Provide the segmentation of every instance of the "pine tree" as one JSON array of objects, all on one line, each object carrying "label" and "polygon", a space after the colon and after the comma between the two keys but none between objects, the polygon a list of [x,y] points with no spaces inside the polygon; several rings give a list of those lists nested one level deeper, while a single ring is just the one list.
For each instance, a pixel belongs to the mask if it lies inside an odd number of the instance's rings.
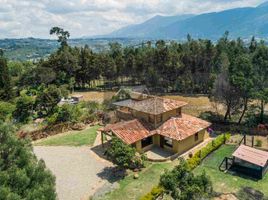
[{"label": "pine tree", "polygon": [[12,127],[6,124],[0,123],[0,139],[1,143],[0,148],[0,200],[18,200],[22,199],[33,200],[56,200],[55,183],[55,179],[50,172],[47,170],[43,161],[37,161],[37,159],[34,155],[30,144],[28,141],[22,140],[17,138]]}]

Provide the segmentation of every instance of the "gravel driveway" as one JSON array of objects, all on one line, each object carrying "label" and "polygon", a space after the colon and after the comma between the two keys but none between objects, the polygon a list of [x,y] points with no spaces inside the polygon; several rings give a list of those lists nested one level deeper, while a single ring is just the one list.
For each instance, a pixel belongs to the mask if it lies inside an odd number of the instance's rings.
[{"label": "gravel driveway", "polygon": [[94,194],[96,190],[104,185],[107,181],[107,177],[111,176],[111,172],[110,167],[112,167],[112,164],[104,160],[99,157],[88,147],[51,147],[35,146],[34,151],[39,160],[41,157],[45,162],[47,166],[52,172],[56,177],[56,189],[58,196],[59,200],[88,200],[90,196]]}]

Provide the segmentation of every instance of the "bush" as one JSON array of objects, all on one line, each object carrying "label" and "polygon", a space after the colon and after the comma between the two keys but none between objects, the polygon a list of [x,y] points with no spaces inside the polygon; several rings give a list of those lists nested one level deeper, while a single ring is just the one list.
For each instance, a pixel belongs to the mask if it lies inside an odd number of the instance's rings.
[{"label": "bush", "polygon": [[187,161],[190,169],[193,169],[197,167],[205,157],[206,157],[212,152],[219,148],[224,142],[230,138],[230,134],[223,134],[219,136],[210,143],[208,144],[198,152],[196,153],[190,158]]},{"label": "bush", "polygon": [[12,104],[7,102],[0,101],[0,121],[10,121],[12,116],[12,112],[13,113],[15,109],[15,105]]},{"label": "bush", "polygon": [[262,141],[259,139],[257,139],[256,142],[256,146],[258,147],[262,147]]},{"label": "bush", "polygon": [[65,104],[61,107],[58,107],[54,109],[54,113],[47,119],[49,124],[54,124],[67,122],[71,122],[75,123],[79,122],[82,115],[83,114],[81,109],[79,105],[73,105]]},{"label": "bush", "polygon": [[128,145],[123,143],[121,140],[115,137],[113,137],[111,141],[111,145],[107,150],[107,156],[120,167],[124,168],[128,168],[132,169],[144,167],[144,155],[139,155],[141,154],[137,153],[135,149]]},{"label": "bush", "polygon": [[161,186],[157,186],[153,188],[150,193],[146,194],[145,196],[140,199],[142,200],[153,200],[160,196],[162,193],[163,195],[164,190]]},{"label": "bush", "polygon": [[34,98],[25,94],[22,94],[21,96],[16,99],[16,108],[13,114],[13,116],[18,122],[27,123],[30,119],[33,113],[33,109],[35,101]]}]

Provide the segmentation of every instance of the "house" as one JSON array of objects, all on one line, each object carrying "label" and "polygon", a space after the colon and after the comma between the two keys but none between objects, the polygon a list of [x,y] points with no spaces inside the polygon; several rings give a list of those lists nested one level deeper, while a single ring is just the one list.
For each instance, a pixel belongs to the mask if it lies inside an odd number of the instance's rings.
[{"label": "house", "polygon": [[114,103],[118,108],[116,111],[116,115],[119,122],[107,125],[101,129],[102,137],[104,139],[103,135],[115,136],[122,140],[125,143],[131,145],[136,148],[138,152],[144,152],[150,149],[154,146],[160,147],[176,154],[180,154],[190,149],[205,140],[209,136],[206,129],[212,124],[208,122],[195,117],[182,113],[182,109],[187,103],[180,101],[154,96],[138,94],[135,92],[129,99]]},{"label": "house", "polygon": [[235,170],[243,173],[248,174],[257,178],[263,178],[268,169],[268,152],[244,145],[240,145],[232,155],[233,157],[232,169],[236,169]]}]

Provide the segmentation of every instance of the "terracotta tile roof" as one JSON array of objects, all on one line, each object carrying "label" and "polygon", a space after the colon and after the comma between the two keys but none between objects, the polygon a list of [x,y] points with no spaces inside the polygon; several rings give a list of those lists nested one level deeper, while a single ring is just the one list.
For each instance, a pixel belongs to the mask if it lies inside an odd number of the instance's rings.
[{"label": "terracotta tile roof", "polygon": [[238,158],[240,159],[256,165],[259,166],[264,167],[268,161],[268,152],[256,149],[248,146],[242,145],[240,145],[236,151],[232,154],[233,156]]},{"label": "terracotta tile roof", "polygon": [[136,142],[152,135],[152,132],[150,132],[150,128],[146,126],[141,122],[139,120],[135,119],[130,121],[121,122],[114,124],[107,125],[102,131],[108,132],[106,131],[111,131],[119,138],[127,144],[132,144]]},{"label": "terracotta tile roof", "polygon": [[182,117],[173,117],[165,122],[156,130],[158,134],[162,135],[163,136],[171,138],[178,141],[183,140],[190,136],[191,136],[200,131],[207,128],[212,124],[208,122],[192,116],[184,114],[182,114]]},{"label": "terracotta tile roof", "polygon": [[187,103],[186,102],[174,100],[166,98],[157,97],[153,96],[155,97],[150,97],[146,99],[142,100],[139,101],[130,99],[114,103],[114,105],[120,106],[122,107],[126,107],[139,111],[155,115],[159,114],[176,109],[177,108],[187,105]]},{"label": "terracotta tile roof", "polygon": [[164,123],[158,128],[153,130],[149,125],[136,119],[135,120],[127,121],[109,125],[101,130],[105,132],[111,131],[118,137],[127,144],[131,144],[136,142],[149,136],[157,134],[174,139],[178,141],[185,139],[190,136],[210,126],[210,123],[192,116],[188,115],[182,114],[182,117],[175,117],[168,120]]}]

